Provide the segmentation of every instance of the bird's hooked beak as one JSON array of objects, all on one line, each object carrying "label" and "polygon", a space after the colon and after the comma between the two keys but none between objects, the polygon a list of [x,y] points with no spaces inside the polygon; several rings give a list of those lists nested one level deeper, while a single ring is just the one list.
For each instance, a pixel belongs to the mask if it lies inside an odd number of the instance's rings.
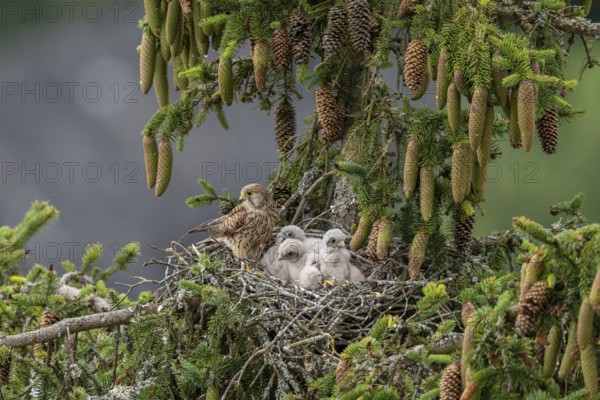
[{"label": "bird's hooked beak", "polygon": [[283,256],[278,256],[277,261],[282,261],[283,260]]},{"label": "bird's hooked beak", "polygon": [[241,200],[242,201],[247,199],[247,195],[246,193],[242,193],[240,196],[239,200]]}]

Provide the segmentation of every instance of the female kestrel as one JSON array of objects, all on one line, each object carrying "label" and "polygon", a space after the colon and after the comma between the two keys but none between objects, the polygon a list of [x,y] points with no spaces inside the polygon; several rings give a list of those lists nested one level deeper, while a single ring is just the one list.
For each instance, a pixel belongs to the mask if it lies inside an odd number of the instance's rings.
[{"label": "female kestrel", "polygon": [[222,217],[205,223],[193,229],[188,233],[201,232],[214,232],[212,239],[225,244],[238,259],[251,259],[256,260],[270,236],[279,218],[278,209],[268,190],[258,183],[253,183],[242,188],[240,198],[243,202],[237,206],[228,214]]}]

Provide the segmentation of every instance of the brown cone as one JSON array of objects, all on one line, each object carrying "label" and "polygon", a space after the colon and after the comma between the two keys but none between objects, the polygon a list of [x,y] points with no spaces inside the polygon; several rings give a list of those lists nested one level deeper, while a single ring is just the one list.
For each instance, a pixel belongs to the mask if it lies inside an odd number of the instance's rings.
[{"label": "brown cone", "polygon": [[140,80],[142,92],[146,95],[151,88],[154,76],[155,55],[156,49],[156,39],[149,29],[145,29],[142,35],[142,39],[140,57]]},{"label": "brown cone", "polygon": [[156,182],[158,163],[158,146],[156,140],[153,136],[144,135],[143,141],[143,145],[145,165],[147,181],[148,188],[151,189],[155,186]]},{"label": "brown cone", "polygon": [[398,12],[397,15],[397,19],[403,19],[411,15],[412,13],[412,9],[411,9],[415,4],[419,3],[419,0],[402,0],[399,6]]},{"label": "brown cone", "polygon": [[286,98],[277,105],[275,116],[275,132],[277,148],[280,158],[287,154],[292,150],[294,143],[294,138],[296,134],[296,115],[295,110],[291,103]]},{"label": "brown cone", "polygon": [[368,0],[348,0],[346,7],[348,19],[348,27],[351,44],[356,51],[363,53],[368,52],[371,42],[371,12]]},{"label": "brown cone", "polygon": [[462,392],[461,371],[459,362],[454,362],[446,367],[443,371],[440,382],[440,400],[459,400]]},{"label": "brown cone", "polygon": [[546,280],[540,280],[535,283],[527,292],[523,301],[519,305],[515,328],[516,333],[521,336],[525,336],[529,334],[539,316],[546,308],[550,300],[551,295],[551,291]]},{"label": "brown cone", "polygon": [[0,363],[0,383],[3,384],[7,383],[10,373],[11,364],[11,360],[10,356],[4,360]]},{"label": "brown cone", "polygon": [[457,89],[455,84],[451,82],[448,87],[447,94],[447,109],[448,121],[450,128],[453,133],[458,133],[460,128],[461,120],[461,99],[459,91]]},{"label": "brown cone", "polygon": [[277,70],[284,71],[288,69],[290,64],[291,58],[291,46],[288,37],[287,29],[279,28],[274,30],[272,34],[271,43],[273,58],[273,62]]},{"label": "brown cone", "polygon": [[322,128],[319,136],[321,141],[327,144],[339,139],[341,136],[343,125],[343,121],[340,116],[340,108],[336,100],[331,87],[329,84],[324,84],[315,88],[316,113]]},{"label": "brown cone", "polygon": [[378,260],[377,251],[377,244],[379,235],[381,228],[381,220],[377,220],[373,225],[369,234],[367,248],[367,252],[369,259],[376,261]]},{"label": "brown cone", "polygon": [[328,18],[326,30],[323,39],[322,48],[330,54],[336,54],[343,46],[346,40],[347,18],[346,8],[340,6],[332,6],[328,13]]},{"label": "brown cone", "polygon": [[554,154],[556,151],[559,135],[558,114],[556,107],[552,107],[545,112],[543,116],[539,120],[537,126],[538,138],[539,136],[543,151],[548,154]]},{"label": "brown cone", "polygon": [[406,51],[403,73],[405,83],[409,90],[413,92],[419,92],[425,83],[425,79],[427,68],[427,48],[423,41],[418,39],[415,39],[410,42]]},{"label": "brown cone", "polygon": [[454,214],[454,243],[455,249],[458,255],[464,255],[468,253],[472,239],[473,235],[473,231],[475,222],[475,215],[473,214],[467,217],[463,217],[458,209]]},{"label": "brown cone", "polygon": [[272,192],[272,196],[274,201],[278,208],[282,208],[291,196],[291,190],[284,184],[280,183],[276,183],[273,188]]},{"label": "brown cone", "polygon": [[311,34],[310,30],[311,24],[305,12],[301,9],[298,9],[291,14],[289,22],[290,37],[293,55],[296,63],[300,65],[308,64],[311,44]]},{"label": "brown cone", "polygon": [[48,327],[60,321],[61,320],[60,316],[52,312],[45,310],[42,314],[40,325],[41,329],[42,328]]}]

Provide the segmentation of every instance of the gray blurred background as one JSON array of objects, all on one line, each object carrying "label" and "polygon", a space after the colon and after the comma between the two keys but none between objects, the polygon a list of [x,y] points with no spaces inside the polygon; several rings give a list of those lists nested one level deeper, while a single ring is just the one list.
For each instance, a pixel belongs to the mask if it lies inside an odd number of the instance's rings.
[{"label": "gray blurred background", "polygon": [[[220,188],[228,188],[236,195],[244,184],[255,181],[264,182],[277,163],[271,117],[251,106],[234,106],[227,110],[230,131],[223,131],[212,114],[201,128],[194,128],[182,153],[175,153],[173,177],[167,193],[158,199],[146,187],[140,131],[158,106],[153,91],[144,97],[139,90],[138,56],[135,50],[141,38],[137,22],[143,17],[143,1],[24,1],[3,0],[0,9],[0,225],[16,225],[34,200],[48,200],[62,211],[60,219],[30,243],[30,259],[25,263],[59,264],[62,259],[73,259],[77,264],[86,243],[99,242],[105,247],[104,265],[108,265],[116,250],[131,240],[142,244],[143,258],[131,269],[114,278],[125,282],[130,275],[161,275],[159,268],[143,269],[142,260],[157,254],[147,244],[164,247],[200,222],[218,215],[216,208],[188,209],[185,198],[200,193],[197,178],[205,178]],[[503,157],[490,168],[487,200],[483,205],[485,215],[478,220],[476,233],[482,235],[510,227],[512,216],[525,215],[544,223],[552,221],[547,212],[548,206],[582,191],[587,195],[586,212],[592,221],[600,221],[600,194],[598,174],[600,170],[600,113],[596,111],[600,86],[600,69],[585,70],[582,83],[567,99],[577,107],[586,107],[588,112],[584,117],[562,125],[557,155],[544,155],[537,142],[529,155],[502,142]],[[578,78],[585,61],[580,39],[576,39],[566,78]],[[313,96],[309,94],[297,107],[299,132],[304,130],[303,120],[313,111]],[[396,69],[387,70],[391,84],[395,81]],[[422,102],[434,104],[431,91]],[[598,20],[598,5],[594,2],[592,14]]]}]

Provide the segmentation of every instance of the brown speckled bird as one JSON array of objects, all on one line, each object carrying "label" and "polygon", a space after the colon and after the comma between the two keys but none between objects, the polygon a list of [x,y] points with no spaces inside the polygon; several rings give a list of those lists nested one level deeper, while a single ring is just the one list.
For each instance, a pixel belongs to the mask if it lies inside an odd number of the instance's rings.
[{"label": "brown speckled bird", "polygon": [[261,184],[253,183],[242,188],[240,198],[243,202],[234,208],[230,213],[219,218],[200,225],[187,233],[204,232],[214,233],[209,240],[214,240],[223,243],[231,250],[235,257],[242,259],[256,259],[260,254],[263,247],[269,238],[277,222],[279,216],[277,207],[268,191]]}]

